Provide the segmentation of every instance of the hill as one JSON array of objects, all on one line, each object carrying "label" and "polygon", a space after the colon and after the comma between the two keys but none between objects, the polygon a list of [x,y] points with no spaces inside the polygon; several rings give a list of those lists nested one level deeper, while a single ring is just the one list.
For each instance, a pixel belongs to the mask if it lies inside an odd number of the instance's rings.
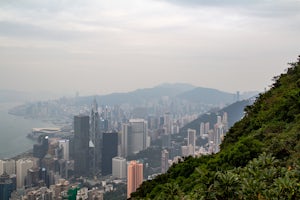
[{"label": "hill", "polygon": [[[168,97],[171,99],[178,99],[194,103],[201,104],[217,106],[230,104],[235,101],[235,95],[233,94],[209,88],[197,87],[188,84],[180,83],[171,84],[165,83],[152,88],[138,89],[134,91],[125,93],[114,93],[106,95],[100,95],[95,97],[99,100],[101,105],[112,105],[129,104],[137,106],[140,105],[145,104],[145,102],[153,101],[159,101],[163,97]],[[95,96],[87,96],[81,97],[76,101],[80,103],[90,104]]]},{"label": "hill", "polygon": [[199,126],[201,122],[208,122],[212,125],[216,123],[217,121],[217,115],[223,115],[224,112],[227,112],[228,116],[228,127],[234,126],[233,125],[233,124],[241,119],[244,115],[244,108],[249,105],[253,104],[253,100],[251,97],[251,99],[239,101],[232,104],[222,109],[215,112],[211,112],[204,114],[200,116],[196,119],[182,127],[180,131],[182,133],[187,133],[187,129],[192,129],[196,130],[198,136],[200,133],[200,126]]},{"label": "hill", "polygon": [[217,154],[195,158],[189,157],[171,167],[166,174],[162,174],[151,181],[145,181],[137,191],[138,192],[132,194],[132,199],[300,199],[300,170],[299,166],[300,150],[300,56],[297,62],[291,63],[289,68],[286,73],[274,78],[274,84],[270,90],[259,95],[259,96],[254,104],[246,107],[244,118],[235,124],[228,132],[221,146],[221,151]]},{"label": "hill", "polygon": [[235,101],[236,99],[236,95],[234,94],[229,93],[220,91],[215,89],[199,87],[196,88],[188,91],[187,91],[177,96],[180,98],[185,99],[189,101],[196,102],[201,102],[205,104],[211,104],[216,105],[225,104],[229,104]]}]

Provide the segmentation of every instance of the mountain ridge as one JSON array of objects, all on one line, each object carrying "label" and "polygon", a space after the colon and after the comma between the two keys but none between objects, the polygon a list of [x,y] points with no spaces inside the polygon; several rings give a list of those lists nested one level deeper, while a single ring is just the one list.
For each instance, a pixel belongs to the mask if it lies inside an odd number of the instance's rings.
[{"label": "mountain ridge", "polygon": [[271,89],[259,95],[254,104],[247,106],[245,110],[245,116],[230,129],[221,145],[221,150],[219,153],[197,158],[189,157],[185,158],[177,164],[171,166],[167,173],[160,175],[151,181],[145,181],[136,192],[132,194],[132,199],[243,199],[300,199],[300,127],[300,55],[295,63],[291,63],[285,74],[274,77],[274,83]]}]

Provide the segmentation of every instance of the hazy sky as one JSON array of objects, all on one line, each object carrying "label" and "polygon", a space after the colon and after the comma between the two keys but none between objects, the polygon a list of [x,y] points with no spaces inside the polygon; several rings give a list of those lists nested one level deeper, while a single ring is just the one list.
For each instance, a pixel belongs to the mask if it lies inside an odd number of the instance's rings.
[{"label": "hazy sky", "polygon": [[173,83],[178,82],[190,83],[196,86],[210,87],[230,92],[253,90],[261,91],[270,84],[272,77],[281,73],[288,67],[286,63],[295,61],[300,51],[300,0],[294,0],[170,0],[0,0],[0,89],[10,89],[26,91],[45,91],[73,93],[77,91],[81,94],[98,94],[127,91],[139,88],[150,87],[167,82]]}]

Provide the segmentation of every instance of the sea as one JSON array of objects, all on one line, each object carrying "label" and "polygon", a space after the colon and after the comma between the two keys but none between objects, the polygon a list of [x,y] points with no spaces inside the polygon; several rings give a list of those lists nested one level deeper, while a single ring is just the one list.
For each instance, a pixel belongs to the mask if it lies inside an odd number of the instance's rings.
[{"label": "sea", "polygon": [[12,115],[8,113],[10,109],[21,104],[19,103],[0,103],[0,159],[11,158],[29,150],[33,148],[33,146],[36,142],[26,137],[28,133],[32,132],[32,128],[55,127],[53,124],[39,120]]}]

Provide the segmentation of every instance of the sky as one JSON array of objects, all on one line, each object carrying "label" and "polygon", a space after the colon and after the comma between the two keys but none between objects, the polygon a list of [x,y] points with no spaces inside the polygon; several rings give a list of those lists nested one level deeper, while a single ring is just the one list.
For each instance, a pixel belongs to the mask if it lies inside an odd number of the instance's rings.
[{"label": "sky", "polygon": [[272,84],[272,78],[282,73],[288,67],[287,63],[295,61],[300,53],[300,0],[294,0],[181,0],[29,0],[0,0],[0,89],[5,89],[31,92],[36,91],[48,91],[54,93],[59,93],[87,95],[132,91],[138,88],[148,88],[164,83],[187,83],[197,86],[213,88],[229,92],[262,90]]}]

